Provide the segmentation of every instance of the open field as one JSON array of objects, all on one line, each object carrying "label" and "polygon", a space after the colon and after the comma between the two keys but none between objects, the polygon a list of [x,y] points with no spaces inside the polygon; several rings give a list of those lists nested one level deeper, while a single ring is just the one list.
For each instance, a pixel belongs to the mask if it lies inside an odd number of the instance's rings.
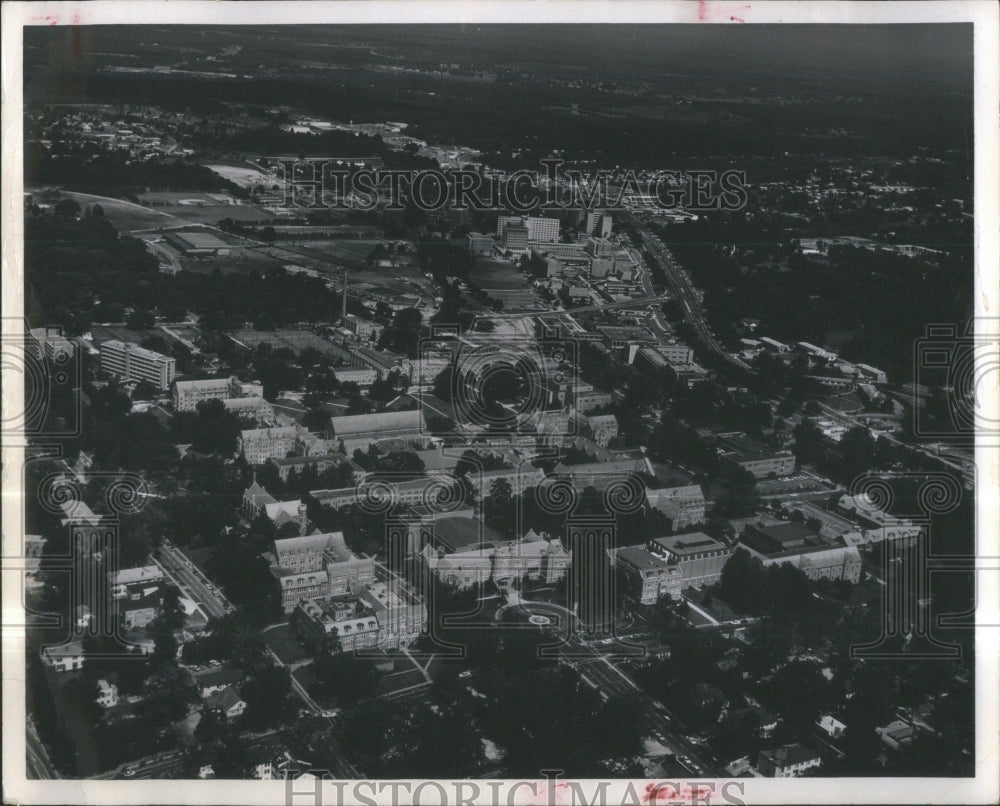
[{"label": "open field", "polygon": [[229,336],[250,349],[256,349],[257,345],[264,343],[271,345],[273,349],[287,348],[297,353],[308,347],[315,349],[325,355],[335,358],[342,358],[349,362],[350,355],[346,350],[308,331],[287,329],[271,331],[242,330],[230,332]]},{"label": "open field", "polygon": [[484,290],[499,289],[523,289],[528,286],[528,280],[514,267],[508,263],[487,258],[479,258],[470,271],[470,280]]},{"label": "open field", "polygon": [[255,206],[244,204],[227,194],[198,192],[149,192],[141,195],[139,200],[153,211],[162,212],[188,222],[215,226],[222,218],[231,218],[238,221],[267,223],[272,220],[272,216]]}]

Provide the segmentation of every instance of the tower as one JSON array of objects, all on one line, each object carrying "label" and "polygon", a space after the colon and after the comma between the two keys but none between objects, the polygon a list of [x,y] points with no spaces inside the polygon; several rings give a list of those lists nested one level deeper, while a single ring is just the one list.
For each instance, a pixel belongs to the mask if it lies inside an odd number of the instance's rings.
[{"label": "tower", "polygon": [[342,301],[342,318],[345,322],[347,318],[347,300],[348,278],[348,273],[345,268],[343,278]]}]

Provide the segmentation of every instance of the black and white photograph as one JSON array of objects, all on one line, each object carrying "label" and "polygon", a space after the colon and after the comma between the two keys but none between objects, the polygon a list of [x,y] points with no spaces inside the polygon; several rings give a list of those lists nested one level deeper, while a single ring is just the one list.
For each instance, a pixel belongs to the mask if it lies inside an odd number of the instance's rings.
[{"label": "black and white photograph", "polygon": [[3,775],[6,803],[562,804],[985,803],[998,799],[998,493],[1000,342],[998,259],[998,7],[985,3],[505,3],[4,3],[3,104]]}]

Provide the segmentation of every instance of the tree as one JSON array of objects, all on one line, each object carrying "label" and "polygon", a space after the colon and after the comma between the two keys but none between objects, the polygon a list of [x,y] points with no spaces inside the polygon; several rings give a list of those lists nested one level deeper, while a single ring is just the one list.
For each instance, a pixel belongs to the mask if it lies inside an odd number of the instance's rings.
[{"label": "tree", "polygon": [[164,588],[162,600],[158,614],[147,629],[148,633],[154,640],[154,650],[151,657],[151,662],[155,665],[175,662],[178,646],[174,632],[182,628],[184,624],[184,611],[180,604],[180,590],[172,585]]}]

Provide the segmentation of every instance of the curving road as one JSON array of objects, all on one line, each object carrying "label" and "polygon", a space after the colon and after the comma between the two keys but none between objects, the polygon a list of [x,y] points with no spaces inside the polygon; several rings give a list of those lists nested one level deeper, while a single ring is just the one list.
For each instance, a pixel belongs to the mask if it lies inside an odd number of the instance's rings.
[{"label": "curving road", "polygon": [[708,326],[700,298],[686,273],[680,267],[673,256],[660,240],[636,217],[630,213],[623,213],[623,220],[632,226],[639,236],[646,251],[662,270],[685,312],[685,319],[691,325],[700,341],[709,349],[727,362],[736,366],[745,371],[753,372],[752,368],[742,360],[728,353],[717,340]]}]

